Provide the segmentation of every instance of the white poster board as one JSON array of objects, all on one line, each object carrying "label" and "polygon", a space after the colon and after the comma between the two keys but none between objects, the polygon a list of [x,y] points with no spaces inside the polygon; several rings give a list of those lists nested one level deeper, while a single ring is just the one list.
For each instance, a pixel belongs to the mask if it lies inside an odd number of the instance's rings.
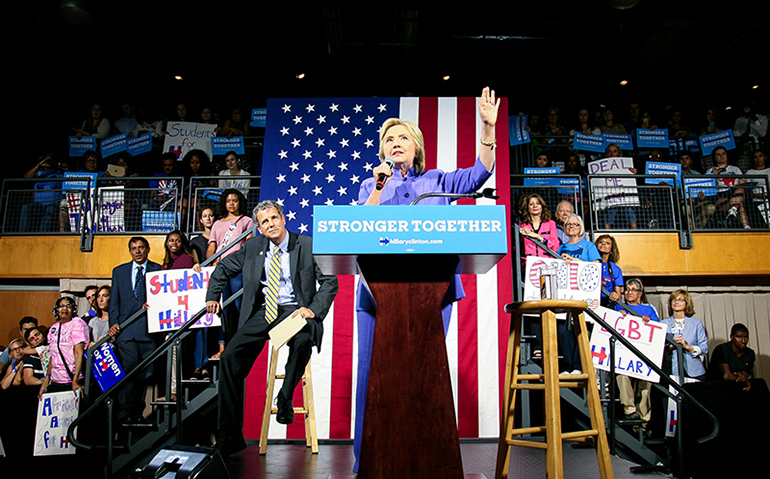
[{"label": "white poster board", "polygon": [[34,448],[34,456],[65,455],[75,454],[75,449],[69,442],[67,438],[67,429],[78,416],[78,410],[80,397],[72,391],[52,393],[46,393],[38,404],[38,409]]},{"label": "white poster board", "polygon": [[618,206],[640,206],[637,188],[628,188],[636,186],[636,179],[627,177],[633,174],[628,170],[633,167],[633,159],[625,157],[616,157],[614,158],[606,158],[594,161],[588,163],[589,175],[613,175],[613,177],[591,178],[590,183],[595,210],[601,210]]},{"label": "white poster board", "polygon": [[[152,333],[172,331],[178,329],[207,304],[205,299],[210,277],[216,267],[204,267],[199,274],[192,269],[184,269],[166,270],[147,273],[146,278],[147,302],[149,306],[147,312],[148,332]],[[221,325],[220,316],[208,313],[199,319],[193,328],[201,328]]]},{"label": "white poster board", "polygon": [[[625,338],[631,342],[639,351],[653,361],[659,369],[662,362],[666,336],[667,326],[656,321],[644,322],[642,318],[629,315],[624,317],[621,312],[599,307],[594,312]],[[657,383],[660,376],[618,341],[615,346],[615,373]],[[610,334],[603,328],[595,325],[592,332],[590,344],[594,368],[610,372],[610,363],[613,359],[610,354]]]},{"label": "white poster board", "polygon": [[163,151],[166,152],[174,152],[180,162],[185,154],[191,150],[198,149],[202,150],[210,157],[212,156],[211,149],[211,138],[215,136],[217,125],[213,124],[196,123],[175,121],[169,121],[167,125]]},{"label": "white poster board", "polygon": [[123,186],[115,187],[101,187],[99,191],[101,205],[100,208],[97,229],[100,232],[121,232],[125,231],[125,219],[124,211],[125,211]]},{"label": "white poster board", "polygon": [[557,269],[557,299],[578,300],[587,302],[591,310],[599,307],[601,284],[601,264],[593,262],[573,261],[568,264],[560,259],[528,256],[525,269],[524,301],[541,300],[540,281],[540,268],[554,265]]}]

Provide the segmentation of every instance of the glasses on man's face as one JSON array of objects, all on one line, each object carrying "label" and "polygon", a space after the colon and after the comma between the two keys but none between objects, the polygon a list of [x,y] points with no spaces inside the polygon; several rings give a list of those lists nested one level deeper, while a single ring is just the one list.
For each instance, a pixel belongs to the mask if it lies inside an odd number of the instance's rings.
[{"label": "glasses on man's face", "polygon": [[14,347],[16,348],[11,348],[11,352],[13,352],[13,353],[22,351],[24,349],[21,347]]}]

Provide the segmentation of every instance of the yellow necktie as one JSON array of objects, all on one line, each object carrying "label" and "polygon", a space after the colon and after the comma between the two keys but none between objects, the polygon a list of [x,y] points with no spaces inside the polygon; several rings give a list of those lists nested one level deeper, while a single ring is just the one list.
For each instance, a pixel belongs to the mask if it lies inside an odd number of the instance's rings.
[{"label": "yellow necktie", "polygon": [[266,293],[266,311],[265,318],[268,323],[271,323],[277,319],[278,313],[278,292],[281,273],[280,249],[277,245],[274,249],[268,273],[268,277]]}]

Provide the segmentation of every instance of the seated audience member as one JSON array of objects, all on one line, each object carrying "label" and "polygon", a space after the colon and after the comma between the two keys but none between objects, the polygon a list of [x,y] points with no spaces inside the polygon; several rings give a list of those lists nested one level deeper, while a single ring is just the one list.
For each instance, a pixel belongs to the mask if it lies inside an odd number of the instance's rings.
[{"label": "seated audience member", "polygon": [[620,134],[627,134],[627,132],[623,125],[618,123],[615,123],[614,119],[614,115],[609,108],[605,108],[602,112],[603,123],[600,127],[601,132],[605,133]]},{"label": "seated audience member", "polygon": [[[59,231],[63,232],[76,230],[80,227],[83,214],[83,209],[80,204],[84,193],[81,191],[65,192],[65,198],[60,202],[59,217],[60,226]],[[105,176],[105,171],[99,169],[100,163],[100,155],[94,150],[90,150],[85,152],[81,159],[80,166],[78,173],[96,174],[97,179]]]},{"label": "seated audience member", "polygon": [[[651,415],[651,403],[650,398],[651,382],[636,379],[623,375],[615,375],[626,420],[643,420],[649,422]],[[639,314],[644,322],[659,321],[656,309],[644,302],[646,298],[642,281],[638,278],[628,278],[625,283],[625,297],[626,303],[630,309]],[[625,316],[627,315],[626,311],[620,306],[616,304],[615,309]]]},{"label": "seated audience member", "polygon": [[700,175],[701,173],[693,169],[692,168],[693,162],[690,151],[684,150],[680,150],[676,155],[677,161],[681,164],[682,170],[682,174],[687,175]]},{"label": "seated audience member", "polygon": [[97,298],[97,293],[100,287],[96,285],[89,285],[84,288],[84,295],[89,305],[89,309],[82,317],[83,320],[87,322],[91,319],[96,316]]},{"label": "seated audience member", "polygon": [[120,134],[124,133],[132,135],[137,126],[136,117],[134,113],[135,108],[133,102],[128,102],[122,103],[121,108],[124,116],[115,122],[114,127],[113,134]]},{"label": "seated audience member", "polygon": [[[627,207],[610,207],[605,210],[605,229],[611,229],[615,224],[615,218],[619,210],[624,213],[626,220],[631,229],[637,229],[637,220],[633,208],[625,206]],[[624,157],[621,149],[616,143],[611,143],[605,149],[606,158]],[[637,174],[637,169],[632,167],[627,169],[633,174]],[[620,191],[623,191],[621,187]]]},{"label": "seated audience member", "polygon": [[727,149],[723,146],[716,146],[712,152],[716,165],[707,171],[706,175],[719,175],[717,179],[718,188],[714,211],[718,213],[712,216],[710,220],[716,220],[716,223],[706,224],[706,228],[720,226],[724,228],[750,228],[747,217],[744,202],[745,189],[735,187],[745,181],[737,178],[726,178],[720,175],[742,175],[742,171],[736,166],[729,164]]},{"label": "seated audience member", "polygon": [[642,112],[639,102],[634,102],[629,104],[629,120],[623,124],[625,130],[630,134],[634,134],[637,128],[641,128]]},{"label": "seated audience member", "polygon": [[[227,169],[219,171],[219,176],[228,177],[249,176],[249,172],[241,169],[241,162],[235,151],[228,151],[225,156],[225,162]],[[218,181],[220,189],[238,189],[246,196],[248,196],[250,185],[250,179],[223,179]]]},{"label": "seated audience member", "polygon": [[225,121],[218,135],[230,138],[237,136],[243,137],[245,136],[249,136],[251,132],[250,129],[248,116],[242,114],[240,107],[237,106],[231,109],[231,118]]},{"label": "seated audience member", "polygon": [[707,379],[730,381],[737,383],[744,390],[750,390],[756,354],[752,349],[748,347],[749,335],[748,328],[741,323],[737,323],[731,328],[730,341],[719,345],[715,347],[710,359]]},{"label": "seated audience member", "polygon": [[107,138],[110,134],[110,122],[102,116],[102,109],[101,104],[97,103],[91,106],[89,119],[84,120],[81,127],[75,130],[75,135],[78,139],[82,139],[83,136],[95,136],[98,141]]},{"label": "seated audience member", "polygon": [[[21,337],[25,337],[25,332],[30,329],[38,326],[38,321],[36,318],[29,316],[24,316],[19,322],[19,332]],[[10,348],[5,348],[0,355],[0,377],[2,377],[6,367],[11,363]]]},{"label": "seated audience member", "polygon": [[0,387],[5,390],[13,386],[19,386],[23,384],[24,353],[23,354],[24,345],[24,341],[18,338],[11,340],[7,349],[9,352],[9,356],[11,361],[4,375],[0,381]]},{"label": "seated audience member", "polygon": [[[47,232],[56,231],[56,222],[60,203],[62,196],[62,183],[57,181],[41,181],[34,184],[33,202],[22,205],[20,216],[19,232]],[[49,153],[41,157],[37,164],[22,176],[28,179],[34,178],[39,179],[61,178],[62,174],[55,168],[56,164],[53,154]]]},{"label": "seated audience member", "polygon": [[[708,354],[708,339],[702,321],[693,317],[695,313],[691,296],[686,290],[678,289],[671,293],[668,299],[668,307],[669,317],[660,321],[668,327],[668,333],[683,349],[685,377],[701,381],[706,379],[706,371],[701,358]],[[678,356],[673,346],[668,347],[673,352],[672,375],[679,376]]]},{"label": "seated audience member", "polygon": [[216,186],[215,180],[201,178],[212,175],[211,166],[211,162],[207,154],[202,150],[198,149],[194,149],[185,154],[182,161],[181,170],[181,174],[185,179],[185,193],[182,200],[181,224],[186,224],[186,214],[188,210],[188,204],[192,204],[198,211],[202,207],[214,205],[215,201],[209,198],[211,190],[207,188]]},{"label": "seated audience member", "polygon": [[681,111],[677,109],[673,109],[671,113],[670,118],[668,123],[669,127],[669,134],[670,138],[679,137],[686,137],[692,133],[691,129],[685,124],[683,120],[683,116]]},{"label": "seated audience member", "polygon": [[567,262],[578,260],[588,262],[601,262],[601,256],[595,245],[589,241],[581,239],[585,233],[584,223],[578,215],[572,214],[567,219],[564,225],[568,240],[564,243],[560,243],[558,254]]},{"label": "seated audience member", "polygon": [[[754,207],[750,212],[754,209],[755,213],[758,205],[764,205],[765,200],[768,196],[768,189],[770,186],[770,168],[767,164],[767,158],[765,152],[760,149],[756,149],[753,153],[754,168],[747,171],[746,175],[755,175],[762,176],[765,178],[751,179],[747,180],[750,182],[755,182],[756,186],[752,190],[752,196]],[[754,219],[750,218],[753,225]]]},{"label": "seated audience member", "polygon": [[[204,106],[201,110],[199,122],[205,124],[213,125],[217,125],[218,123],[213,112],[210,107]],[[217,127],[214,133],[218,132],[219,128]]]},{"label": "seated audience member", "polygon": [[23,376],[24,384],[28,386],[40,386],[45,376],[50,358],[46,337],[37,326],[26,331],[25,338],[29,346],[25,350],[25,356]]},{"label": "seated audience member", "polygon": [[[160,210],[169,209],[169,205],[177,194],[180,186],[178,179],[162,179],[176,176],[176,155],[170,151],[161,155],[161,159],[162,171],[153,175],[158,180],[150,180],[148,187],[157,190],[153,193],[155,200],[160,206]],[[177,206],[181,207],[181,204]]]},{"label": "seated audience member", "polygon": [[[602,282],[601,305],[606,308],[610,302],[615,302],[621,298],[624,282],[622,269],[615,263],[619,261],[620,255],[615,239],[611,236],[606,234],[600,236],[596,239],[595,244],[602,258]],[[608,291],[609,295],[605,294],[604,290]]]},{"label": "seated audience member", "polygon": [[[573,205],[570,201],[565,200],[559,203],[556,210],[555,218],[557,234],[560,245],[569,241],[569,238],[566,233],[564,227],[567,218],[575,213]],[[582,240],[587,240],[587,234],[585,233],[579,238]]]},{"label": "seated audience member", "polygon": [[[165,122],[161,119],[156,120],[152,119],[146,107],[139,105],[136,110],[136,116],[137,126],[133,133],[133,137],[138,137],[146,133],[150,133],[153,139],[158,139],[163,138],[165,134]],[[156,113],[155,118],[160,118],[162,115]]]}]

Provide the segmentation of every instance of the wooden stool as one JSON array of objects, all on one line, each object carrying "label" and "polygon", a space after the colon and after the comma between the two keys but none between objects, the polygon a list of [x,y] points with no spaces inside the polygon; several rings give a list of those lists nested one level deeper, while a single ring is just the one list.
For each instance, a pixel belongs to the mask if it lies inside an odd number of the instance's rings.
[{"label": "wooden stool", "polygon": [[[311,448],[313,454],[318,454],[318,441],[317,437],[312,384],[311,366],[310,362],[308,362],[301,380],[303,396],[303,407],[294,407],[294,414],[300,414],[304,415],[306,446]],[[268,380],[265,404],[263,416],[259,446],[259,451],[262,456],[266,453],[270,420],[270,416],[277,413],[277,407],[272,407],[273,396],[276,379],[284,379],[286,375],[277,375],[278,349],[271,347],[271,357]]]},{"label": "wooden stool", "polygon": [[[509,336],[508,350],[504,390],[504,404],[497,459],[496,478],[508,478],[511,445],[546,449],[546,476],[550,479],[563,478],[562,449],[562,439],[584,442],[595,441],[601,479],[613,478],[613,475],[599,394],[595,381],[595,375],[590,350],[588,333],[583,312],[587,307],[586,302],[567,300],[543,300],[507,304],[504,311],[513,314],[513,332]],[[543,374],[518,374],[523,314],[540,314],[542,322],[543,364]],[[587,404],[590,412],[591,430],[562,433],[560,411],[560,387],[585,388],[587,392]],[[554,313],[570,313],[574,326],[583,370],[583,374],[559,375],[556,317]],[[513,429],[516,389],[544,390],[545,400],[545,426]],[[511,436],[545,432],[546,443],[515,439]],[[519,381],[541,381],[543,384],[528,384]]]}]

